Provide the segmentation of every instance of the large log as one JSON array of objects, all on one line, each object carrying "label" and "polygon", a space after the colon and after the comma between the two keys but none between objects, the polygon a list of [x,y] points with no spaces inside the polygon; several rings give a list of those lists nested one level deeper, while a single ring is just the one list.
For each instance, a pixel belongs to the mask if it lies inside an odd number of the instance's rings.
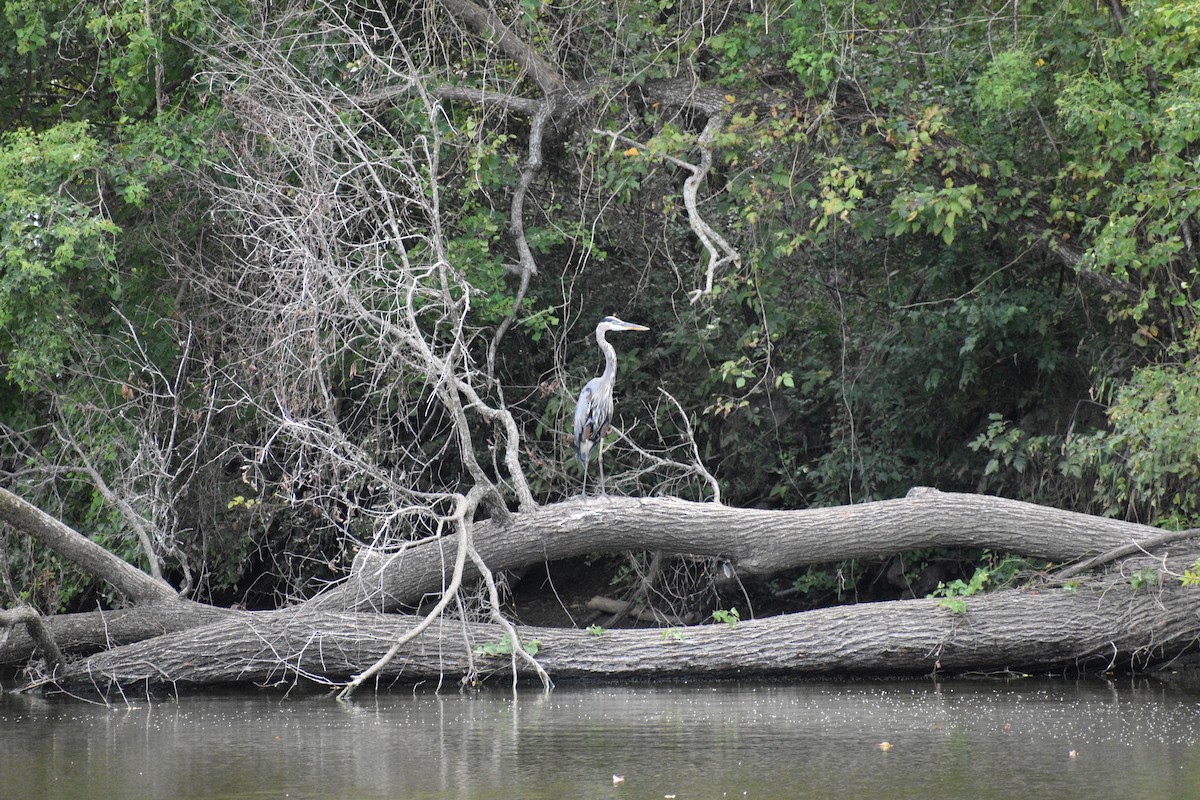
[{"label": "large log", "polygon": [[[666,498],[639,499],[599,497],[569,501],[512,516],[507,524],[486,521],[476,526],[472,541],[490,569],[514,569],[533,563],[594,553],[643,550],[727,558],[742,576],[767,575],[800,566],[935,547],[988,548],[1061,563],[1091,556],[1128,543],[1148,540],[1163,532],[1148,526],[1065,511],[997,497],[949,493],[919,487],[904,498],[837,507],[790,511],[746,509]],[[385,611],[416,605],[425,595],[439,592],[446,583],[458,540],[453,534],[390,551],[362,550],[356,557],[348,580],[309,601],[312,608]]]},{"label": "large log", "polygon": [[[168,633],[194,628],[243,612],[177,599],[110,610],[48,616],[42,619],[46,631],[62,652],[77,655],[86,655],[101,650],[148,639]],[[41,647],[24,627],[0,628],[0,666],[13,667],[23,665]]]},{"label": "large log", "polygon": [[[1057,669],[1080,664],[1139,664],[1176,654],[1196,640],[1200,625],[1195,592],[1172,578],[1156,589],[1138,591],[1121,575],[1088,579],[1075,590],[1010,591],[968,598],[966,614],[956,614],[931,599],[846,606],[761,620],[660,631],[611,631],[600,637],[579,630],[523,629],[522,637],[542,640],[538,659],[556,678],[704,674],[922,673],[934,670]],[[1157,529],[994,498],[919,490],[900,500],[797,512],[747,510],[672,500],[588,499],[513,515],[510,523],[477,525],[475,543],[492,568],[607,550],[648,549],[728,558],[742,574],[766,574],[798,565],[933,547],[986,547],[1059,561],[1079,559],[1135,542],[1147,547],[1162,540]],[[370,552],[358,558],[352,579],[307,604],[270,612],[235,612],[170,601],[85,619],[79,615],[48,623],[77,652],[103,645],[110,649],[70,663],[54,678],[66,684],[152,682],[206,683],[295,681],[298,677],[341,682],[374,663],[416,621],[409,616],[378,612],[372,606],[391,609],[441,587],[458,540],[451,536],[389,554]],[[406,647],[380,675],[387,679],[466,674],[472,670],[471,647],[501,639],[501,629],[491,625],[464,625],[444,618]],[[1177,574],[1194,562],[1190,559],[1149,563],[1162,575]],[[509,669],[507,659],[478,658],[473,667],[482,671]],[[0,653],[12,655],[12,637],[28,635],[14,629]]]},{"label": "large log", "polygon": [[[923,599],[835,607],[756,620],[669,629],[611,630],[598,635],[575,629],[520,628],[521,641],[539,640],[538,661],[555,678],[624,678],[698,675],[729,676],[851,674],[917,674],[990,670],[1043,671],[1101,671],[1145,665],[1183,651],[1195,641],[1200,622],[1195,591],[1169,579],[1161,586],[1136,588],[1120,577],[1063,588],[1001,591],[967,598],[965,614],[941,607],[937,600]],[[416,620],[406,615],[330,611],[302,608],[240,615],[198,628],[107,651],[71,666],[58,680],[68,686],[142,683],[201,684],[245,682],[288,685],[301,679],[341,682],[376,661]],[[407,645],[379,675],[382,681],[471,677],[470,649],[501,639],[499,626],[442,620]],[[507,656],[474,657],[476,673],[511,674],[511,660]]]}]

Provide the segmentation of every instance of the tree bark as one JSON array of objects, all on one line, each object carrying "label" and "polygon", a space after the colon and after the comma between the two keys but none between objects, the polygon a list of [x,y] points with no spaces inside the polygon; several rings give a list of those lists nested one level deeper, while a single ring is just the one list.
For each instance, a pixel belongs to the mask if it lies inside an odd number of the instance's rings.
[{"label": "tree bark", "polygon": [[[188,601],[172,600],[133,606],[127,608],[43,617],[42,621],[46,631],[63,652],[77,656],[90,654],[105,649],[153,638],[165,634],[199,627],[243,612]],[[39,645],[26,629],[15,627],[0,631],[0,666],[12,667],[21,665],[31,657]]]},{"label": "tree bark", "polygon": [[[1178,653],[1197,640],[1198,615],[1194,592],[1178,586],[1134,589],[1127,580],[1069,588],[1007,590],[966,598],[966,613],[953,612],[928,599],[850,605],[741,622],[666,629],[613,630],[600,633],[571,629],[520,627],[522,642],[538,641],[537,660],[556,678],[613,679],[696,675],[715,676],[924,674],[939,671],[1095,671],[1144,666],[1158,658]],[[416,618],[400,615],[295,609],[240,615],[199,628],[108,651],[72,666],[59,679],[66,686],[93,685],[103,690],[113,684],[214,684],[250,681],[280,686],[307,679],[340,682],[385,654],[393,641],[416,624]],[[508,656],[467,656],[476,647],[501,640],[500,626],[443,619],[412,641],[377,676],[384,683],[441,678],[473,678],[491,673],[510,674],[514,664]]]},{"label": "tree bark", "polygon": [[[919,487],[904,498],[831,508],[785,511],[746,509],[665,498],[591,498],[561,503],[512,516],[508,524],[487,521],[476,526],[473,540],[482,558],[493,569],[515,569],[533,563],[595,553],[638,549],[727,558],[741,576],[762,576],[804,565],[878,556],[933,547],[969,547],[994,549],[1057,562],[1070,561],[1157,536],[1162,531],[1148,526],[1086,515],[995,497],[950,493]],[[384,612],[418,604],[425,595],[438,592],[446,583],[456,546],[455,536],[447,536],[394,551],[360,551],[347,581],[308,602],[313,608]]]}]

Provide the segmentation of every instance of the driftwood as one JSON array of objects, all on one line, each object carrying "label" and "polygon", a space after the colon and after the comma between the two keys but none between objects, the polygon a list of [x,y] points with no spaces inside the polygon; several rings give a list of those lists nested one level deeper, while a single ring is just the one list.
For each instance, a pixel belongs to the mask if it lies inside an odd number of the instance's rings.
[{"label": "driftwood", "polygon": [[684,618],[649,607],[638,607],[631,601],[623,601],[601,596],[595,596],[587,602],[586,607],[590,610],[601,612],[622,618],[626,616],[630,616],[637,620],[655,623],[662,625],[678,626],[693,624],[699,621],[699,615],[695,613],[688,613]]},{"label": "driftwood", "polygon": [[[880,556],[928,547],[984,547],[1060,562],[1075,562],[1129,546],[1139,555],[1069,581],[1042,579],[1036,587],[966,597],[959,606],[926,599],[843,606],[734,623],[640,630],[519,629],[522,642],[538,641],[537,660],[555,679],[698,675],[901,674],[1005,670],[1097,670],[1145,667],[1187,651],[1200,635],[1198,592],[1177,579],[1200,555],[1153,528],[995,498],[915,490],[903,499],[809,511],[760,511],[663,499],[588,499],[511,515],[505,524],[486,522],[474,525],[474,544],[490,568],[509,568],[591,552],[637,549],[721,557],[742,577],[853,557]],[[66,686],[159,683],[174,684],[344,682],[374,663],[419,622],[413,615],[392,612],[440,589],[457,550],[456,536],[447,536],[390,553],[362,552],[345,582],[300,605],[267,612],[237,612],[166,598],[139,602],[128,610],[52,618],[44,622],[69,660],[46,680]],[[493,654],[503,637],[501,626],[442,619],[404,646],[376,676],[377,681],[474,678],[492,673],[511,674],[516,661]],[[11,664],[32,654],[36,646],[25,632],[0,630],[0,662]],[[1148,553],[1169,543],[1180,548],[1169,558]]]}]

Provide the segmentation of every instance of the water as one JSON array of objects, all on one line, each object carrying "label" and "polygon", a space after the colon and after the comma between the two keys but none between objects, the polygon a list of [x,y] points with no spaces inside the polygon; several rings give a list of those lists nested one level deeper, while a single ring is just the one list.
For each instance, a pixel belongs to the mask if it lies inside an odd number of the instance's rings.
[{"label": "water", "polygon": [[1200,691],[1143,679],[1115,681],[913,682],[782,684],[657,684],[622,687],[562,686],[547,696],[535,690],[470,694],[396,693],[339,704],[326,697],[197,696],[105,706],[19,697],[0,698],[0,796],[3,800],[185,798],[667,798],[922,798],[993,798],[1200,797]]}]

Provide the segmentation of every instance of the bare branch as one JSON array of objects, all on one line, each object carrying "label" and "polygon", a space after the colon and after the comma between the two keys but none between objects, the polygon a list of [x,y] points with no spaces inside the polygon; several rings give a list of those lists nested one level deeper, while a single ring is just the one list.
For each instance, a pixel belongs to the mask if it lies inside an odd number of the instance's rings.
[{"label": "bare branch", "polygon": [[0,518],[24,533],[35,538],[65,558],[79,565],[89,572],[102,578],[135,601],[148,602],[177,599],[177,594],[169,585],[148,575],[109,552],[99,545],[5,489],[0,488]]},{"label": "bare branch", "polygon": [[40,614],[33,608],[24,606],[8,609],[0,609],[0,629],[25,624],[30,636],[44,655],[48,666],[52,671],[64,663],[63,655]]},{"label": "bare branch", "polygon": [[528,146],[528,156],[512,198],[510,208],[509,231],[516,244],[519,256],[520,285],[514,299],[512,311],[498,327],[492,339],[488,353],[488,375],[494,378],[496,353],[502,338],[519,313],[531,280],[537,273],[537,267],[525,233],[524,216],[524,202],[532,181],[543,165],[542,141],[546,124],[554,113],[556,104],[551,98],[542,102],[532,120]]},{"label": "bare branch", "polygon": [[[740,253],[708,224],[700,213],[698,203],[698,190],[711,168],[713,157],[711,143],[723,124],[724,118],[719,114],[713,114],[708,120],[697,141],[701,154],[701,162],[696,165],[667,154],[656,156],[691,172],[683,185],[683,197],[689,220],[689,226],[704,247],[708,257],[703,288],[697,288],[689,295],[694,303],[700,296],[711,295],[717,268],[727,263],[740,264]],[[645,149],[645,145],[617,132],[593,128],[593,133]]]},{"label": "bare branch", "polygon": [[[683,193],[691,227],[708,252],[709,258],[705,273],[705,283],[703,294],[712,294],[714,276],[717,268],[726,263],[733,263],[735,267],[740,265],[741,255],[718,233],[704,220],[698,209],[697,196],[699,187],[706,177],[712,165],[713,157],[711,145],[713,139],[723,124],[723,116],[714,114],[709,119],[697,141],[701,154],[701,163],[692,170],[692,174],[685,182]],[[692,302],[699,298],[700,293],[693,293]]]},{"label": "bare branch", "polygon": [[1180,531],[1169,531],[1148,539],[1133,540],[1100,554],[1055,571],[1051,577],[1056,581],[1063,581],[1127,556],[1148,551],[1169,543],[1200,537],[1200,529],[1189,529]]},{"label": "bare branch", "polygon": [[104,499],[121,511],[124,517],[133,527],[149,566],[151,576],[158,580],[163,580],[159,556],[154,546],[151,534],[147,527],[145,519],[134,509],[126,499],[112,490],[103,476],[95,467],[88,456],[74,436],[68,434],[58,425],[53,427],[60,440],[68,443],[76,453],[80,461],[80,467],[91,479],[94,486]]},{"label": "bare branch", "polygon": [[429,90],[433,96],[443,100],[466,102],[481,106],[498,106],[508,110],[531,116],[536,115],[547,103],[543,100],[536,100],[509,94],[482,89],[463,87],[434,87]]},{"label": "bare branch", "polygon": [[481,35],[493,41],[504,54],[528,72],[547,96],[565,88],[565,83],[559,71],[539,54],[536,50],[504,24],[495,13],[467,0],[439,0],[452,14]]},{"label": "bare branch", "polygon": [[337,699],[346,701],[365,682],[387,667],[406,644],[414,639],[440,618],[449,604],[457,595],[462,582],[464,568],[468,551],[474,551],[470,541],[470,523],[469,518],[483,493],[482,489],[476,486],[471,495],[457,498],[454,513],[443,521],[454,525],[459,535],[459,539],[450,581],[443,591],[439,600],[417,625],[408,628],[399,635],[392,647],[369,667],[351,678],[337,694]]}]

